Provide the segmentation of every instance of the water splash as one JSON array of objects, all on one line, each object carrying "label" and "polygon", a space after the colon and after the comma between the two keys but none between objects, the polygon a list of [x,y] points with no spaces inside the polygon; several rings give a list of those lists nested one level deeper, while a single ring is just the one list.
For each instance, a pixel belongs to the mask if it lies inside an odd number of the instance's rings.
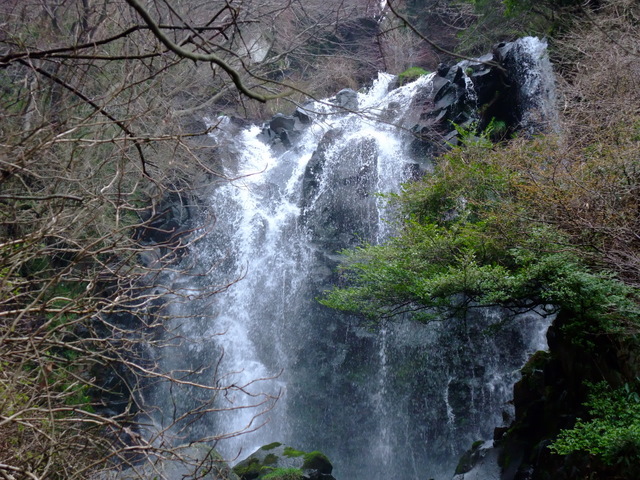
[{"label": "water splash", "polygon": [[[199,370],[198,379],[221,387],[210,405],[229,410],[208,412],[186,429],[174,428],[181,441],[231,432],[216,445],[226,458],[244,457],[263,444],[280,441],[308,450],[322,450],[334,461],[336,477],[357,480],[446,478],[456,464],[456,456],[476,440],[489,436],[494,426],[500,423],[520,367],[532,352],[545,346],[543,334],[549,322],[534,312],[517,317],[497,333],[493,327],[504,322],[505,311],[481,310],[462,320],[424,325],[402,320],[374,332],[359,326],[357,320],[322,307],[314,299],[334,280],[338,249],[370,242],[380,242],[393,233],[386,202],[375,193],[399,192],[402,183],[415,174],[416,162],[410,150],[416,98],[433,95],[433,75],[424,76],[411,84],[391,90],[395,77],[382,73],[370,89],[357,95],[357,111],[350,112],[332,105],[330,99],[305,106],[313,121],[290,150],[277,153],[259,140],[259,128],[234,129],[228,120],[221,119],[212,139],[229,157],[224,174],[231,180],[212,189],[208,200],[216,215],[215,224],[192,256],[198,257],[200,282],[212,284],[232,283],[227,290],[205,302],[194,301],[173,310],[174,330],[193,341],[163,359],[165,369],[179,371]],[[187,390],[173,393],[173,404],[159,393],[160,412],[190,407],[206,400]],[[265,423],[264,427],[245,435],[234,435]],[[164,426],[175,414],[160,421]],[[196,316],[201,322],[183,320]]]}]

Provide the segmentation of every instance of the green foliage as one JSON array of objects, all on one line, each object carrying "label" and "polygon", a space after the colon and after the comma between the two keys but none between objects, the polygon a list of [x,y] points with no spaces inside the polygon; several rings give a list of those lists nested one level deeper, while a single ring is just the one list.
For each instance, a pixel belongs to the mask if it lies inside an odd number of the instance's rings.
[{"label": "green foliage", "polygon": [[574,427],[562,432],[549,448],[557,454],[564,455],[577,451],[583,451],[600,458],[605,464],[618,467],[623,471],[632,474],[640,463],[640,396],[638,392],[637,385],[633,386],[627,383],[621,388],[613,390],[606,382],[591,386],[592,391],[585,405],[589,408],[590,420],[583,420],[579,419]]},{"label": "green foliage", "polygon": [[303,478],[303,474],[302,470],[295,468],[277,468],[268,474],[262,477],[263,480],[300,480]]},{"label": "green foliage", "polygon": [[486,127],[484,133],[485,136],[495,141],[503,140],[508,131],[506,122],[502,120],[497,120],[496,118],[492,118],[488,125]]},{"label": "green foliage", "polygon": [[[501,132],[506,131],[506,124],[503,122],[497,122],[494,118],[482,132],[478,127],[477,121],[467,125],[459,125],[452,122],[452,125],[457,133],[457,139],[460,144],[468,148],[472,147],[477,148],[491,148],[493,144],[492,140],[493,134],[496,129]],[[455,144],[451,144],[450,147],[455,147]]]},{"label": "green foliage", "polygon": [[552,305],[572,313],[578,327],[585,331],[614,330],[623,318],[632,318],[640,312],[634,300],[635,290],[618,281],[611,274],[593,271],[586,265],[563,232],[552,225],[530,221],[529,206],[520,200],[522,186],[520,172],[482,159],[492,152],[485,142],[474,142],[440,159],[435,172],[420,182],[408,185],[402,194],[394,198],[400,214],[399,234],[383,245],[369,245],[343,253],[344,261],[341,270],[346,285],[330,290],[321,302],[330,307],[363,314],[373,320],[411,311],[416,319],[429,320],[435,315],[459,313],[474,305],[501,305],[517,308]]},{"label": "green foliage", "polygon": [[462,145],[468,148],[473,147],[477,149],[491,149],[496,142],[503,140],[508,130],[506,122],[493,117],[483,129],[479,128],[478,122],[473,122],[467,125],[459,125],[453,122],[452,125],[455,129],[458,135],[458,139]]},{"label": "green foliage", "polygon": [[265,445],[260,448],[263,450],[271,450],[276,448],[282,445],[282,443],[278,442],[272,442],[272,443]]},{"label": "green foliage", "polygon": [[298,450],[295,449],[291,447],[285,447],[283,453],[285,456],[290,457],[299,457],[305,455],[305,452]]},{"label": "green foliage", "polygon": [[398,80],[400,85],[405,85],[403,84],[409,83],[417,79],[421,76],[431,73],[419,67],[414,66],[409,68],[398,75]]}]

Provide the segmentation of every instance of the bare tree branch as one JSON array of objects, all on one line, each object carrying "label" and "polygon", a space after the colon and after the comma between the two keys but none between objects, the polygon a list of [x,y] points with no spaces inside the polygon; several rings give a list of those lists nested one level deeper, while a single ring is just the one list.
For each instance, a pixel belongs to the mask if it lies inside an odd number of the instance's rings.
[{"label": "bare tree branch", "polygon": [[222,68],[231,78],[234,84],[238,90],[248,97],[261,102],[265,102],[276,97],[263,96],[248,89],[244,84],[238,72],[220,57],[212,53],[208,54],[203,54],[187,50],[172,42],[155,22],[148,11],[142,5],[138,0],[126,0],[139,14],[157,38],[171,51],[183,58],[214,64]]},{"label": "bare tree branch", "polygon": [[458,58],[464,60],[472,61],[472,62],[485,64],[489,66],[497,68],[504,71],[503,67],[497,63],[492,61],[481,61],[476,58],[469,57],[452,52],[443,48],[436,42],[430,39],[423,34],[403,15],[393,5],[392,0],[387,0],[386,4],[390,11],[408,27],[413,32],[422,40],[438,51],[454,58]]}]

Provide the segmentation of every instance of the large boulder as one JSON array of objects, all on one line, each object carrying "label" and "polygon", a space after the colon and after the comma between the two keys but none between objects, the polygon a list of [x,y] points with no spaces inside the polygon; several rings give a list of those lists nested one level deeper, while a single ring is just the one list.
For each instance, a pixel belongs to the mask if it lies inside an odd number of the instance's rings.
[{"label": "large boulder", "polygon": [[338,92],[334,98],[330,100],[332,104],[337,105],[337,106],[350,111],[357,111],[358,107],[358,99],[357,92],[351,89],[346,88]]},{"label": "large boulder", "polygon": [[333,466],[327,457],[319,451],[305,452],[276,442],[260,448],[246,459],[236,465],[233,470],[241,480],[253,480],[257,479],[274,480],[336,480],[332,475]]}]

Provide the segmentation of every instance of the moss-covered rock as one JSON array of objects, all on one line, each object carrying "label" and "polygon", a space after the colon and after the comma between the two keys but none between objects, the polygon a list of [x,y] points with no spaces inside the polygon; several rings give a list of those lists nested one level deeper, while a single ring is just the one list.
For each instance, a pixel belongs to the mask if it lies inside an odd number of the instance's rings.
[{"label": "moss-covered rock", "polygon": [[[565,312],[561,312],[547,334],[549,352],[540,352],[534,355],[522,370],[523,377],[514,387],[515,420],[503,434],[495,436],[501,449],[500,460],[503,480],[524,478],[555,479],[582,478],[628,478],[620,474],[621,466],[608,466],[584,452],[575,452],[569,455],[556,455],[548,447],[562,430],[572,428],[578,418],[589,418],[585,403],[588,398],[589,384],[595,384],[604,380],[614,388],[633,381],[639,371],[628,366],[626,351],[631,350],[630,343],[636,341],[629,337],[591,334],[587,331],[581,332],[582,338],[577,338],[575,324],[578,320]],[[585,347],[584,337],[589,341],[590,347]]]},{"label": "moss-covered rock", "polygon": [[283,444],[279,442],[272,442],[272,443],[262,446],[261,449],[266,451],[274,449],[281,446]]},{"label": "moss-covered rock", "polygon": [[316,470],[321,473],[326,474],[331,474],[333,468],[331,463],[327,456],[322,453],[318,451],[314,451],[303,455],[304,461],[302,468],[305,470]]},{"label": "moss-covered rock", "polygon": [[452,480],[479,479],[496,479],[501,478],[500,469],[498,462],[498,457],[501,451],[494,447],[492,441],[477,441],[472,444],[471,449],[466,452],[461,458],[456,468],[454,476]]},{"label": "moss-covered rock", "polygon": [[264,480],[300,480],[304,479],[302,470],[294,468],[278,468],[263,477]]},{"label": "moss-covered rock", "polygon": [[464,453],[460,459],[456,468],[455,474],[463,474],[469,472],[475,465],[480,457],[480,448],[484,442],[482,441],[478,441],[473,443],[471,449]]},{"label": "moss-covered rock", "polygon": [[277,455],[273,454],[269,454],[265,457],[264,462],[264,463],[268,465],[277,463],[278,459]]},{"label": "moss-covered rock", "polygon": [[414,67],[409,68],[398,75],[398,82],[401,86],[416,80],[421,76],[429,74],[429,72],[420,67]]},{"label": "moss-covered rock", "polygon": [[233,470],[241,480],[335,480],[331,474],[333,467],[329,459],[322,453],[318,451],[307,452],[275,442],[260,448],[250,456],[236,465]]},{"label": "moss-covered rock", "polygon": [[233,470],[242,480],[252,480],[258,478],[264,465],[256,458],[248,458],[246,461],[242,462],[234,467]]},{"label": "moss-covered rock", "polygon": [[301,457],[306,454],[305,453],[305,452],[289,447],[284,447],[284,451],[283,454],[288,457]]}]

